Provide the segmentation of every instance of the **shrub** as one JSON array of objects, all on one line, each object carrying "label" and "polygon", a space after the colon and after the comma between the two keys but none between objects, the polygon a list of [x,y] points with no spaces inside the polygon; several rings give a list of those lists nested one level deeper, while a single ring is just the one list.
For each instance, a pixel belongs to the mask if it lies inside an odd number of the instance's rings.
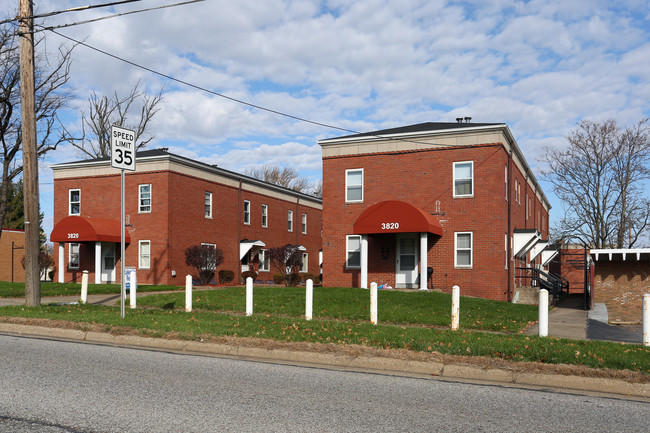
[{"label": "shrub", "polygon": [[219,280],[220,284],[226,284],[232,282],[234,279],[234,271],[228,270],[220,270],[218,273]]},{"label": "shrub", "polygon": [[188,247],[185,251],[185,259],[186,265],[191,266],[195,268],[203,285],[207,285],[214,277],[217,267],[223,262],[224,258],[222,250],[216,246],[203,244],[201,245],[195,245]]},{"label": "shrub", "polygon": [[283,284],[285,283],[285,279],[283,275],[279,273],[275,273],[273,276],[273,280],[275,284]]},{"label": "shrub", "polygon": [[253,281],[255,281],[257,277],[257,272],[248,270],[250,271],[245,271],[241,273],[241,280],[245,283],[247,278],[250,277],[251,277]]},{"label": "shrub", "polygon": [[301,274],[302,281],[306,283],[306,281],[310,279],[315,283],[316,278],[317,278],[314,274],[310,273],[303,273],[305,274]]},{"label": "shrub", "polygon": [[296,273],[292,273],[288,275],[288,286],[293,287],[298,286],[301,280],[301,278],[300,274]]}]

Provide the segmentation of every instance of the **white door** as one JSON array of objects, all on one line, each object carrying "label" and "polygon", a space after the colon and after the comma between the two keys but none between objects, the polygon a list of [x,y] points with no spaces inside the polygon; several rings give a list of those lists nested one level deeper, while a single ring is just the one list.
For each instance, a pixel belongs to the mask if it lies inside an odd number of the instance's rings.
[{"label": "white door", "polygon": [[116,243],[102,243],[101,253],[102,257],[101,264],[101,282],[116,282],[116,277],[115,267],[116,257],[115,253],[116,249]]},{"label": "white door", "polygon": [[398,236],[396,242],[396,276],[395,281],[396,287],[417,287],[417,279],[419,274],[418,269],[418,244],[416,236],[408,235],[410,236]]}]

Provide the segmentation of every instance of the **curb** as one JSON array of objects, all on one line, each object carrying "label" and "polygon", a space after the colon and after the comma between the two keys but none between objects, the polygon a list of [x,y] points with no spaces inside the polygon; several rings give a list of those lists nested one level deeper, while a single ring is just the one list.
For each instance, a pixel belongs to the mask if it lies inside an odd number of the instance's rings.
[{"label": "curb", "polygon": [[0,323],[0,332],[25,337],[41,337],[81,342],[146,349],[168,351],[213,356],[222,356],[289,364],[338,367],[356,371],[375,372],[420,376],[430,376],[448,379],[456,379],[498,383],[516,386],[552,387],[568,391],[578,391],[620,395],[630,397],[650,398],[650,384],[631,383],[616,379],[598,378],[542,373],[519,372],[502,369],[487,369],[459,364],[445,364],[441,362],[427,362],[378,357],[344,355],[237,346],[214,343],[121,335],[106,333],[6,323]]}]

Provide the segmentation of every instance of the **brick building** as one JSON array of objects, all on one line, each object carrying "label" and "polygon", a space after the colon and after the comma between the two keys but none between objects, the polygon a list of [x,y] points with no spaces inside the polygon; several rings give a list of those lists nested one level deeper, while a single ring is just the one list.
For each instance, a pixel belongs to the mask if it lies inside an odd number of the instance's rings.
[{"label": "brick building", "polygon": [[323,157],[323,280],[329,286],[367,287],[371,281],[398,287],[450,289],[452,285],[460,285],[462,294],[500,300],[511,300],[515,289],[525,284],[527,271],[516,268],[546,266],[555,252],[547,249],[549,203],[506,124],[461,122],[455,123],[425,123],[319,141]]},{"label": "brick building", "polygon": [[139,284],[184,284],[184,276],[196,272],[185,265],[185,249],[191,245],[207,244],[216,245],[224,251],[224,262],[219,269],[234,270],[237,282],[240,272],[251,269],[259,272],[258,281],[271,281],[274,272],[265,253],[268,248],[292,245],[304,252],[301,272],[319,273],[319,251],[321,247],[321,228],[322,206],[321,199],[170,153],[165,149],[137,152],[136,172],[125,172],[126,256],[123,262],[120,257],[120,171],[111,167],[109,158],[54,164],[54,228],[49,239],[55,243],[56,278],[59,282],[79,281],[82,270],[89,270],[90,281],[95,283],[119,281],[120,266],[135,267]]}]

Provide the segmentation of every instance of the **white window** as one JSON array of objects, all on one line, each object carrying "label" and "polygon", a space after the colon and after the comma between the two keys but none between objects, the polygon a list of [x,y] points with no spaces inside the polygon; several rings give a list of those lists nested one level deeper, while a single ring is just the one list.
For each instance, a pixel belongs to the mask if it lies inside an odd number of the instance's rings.
[{"label": "white window", "polygon": [[302,213],[302,234],[307,234],[307,214]]},{"label": "white window", "polygon": [[81,207],[80,198],[80,189],[69,189],[69,215],[80,215],[80,205]]},{"label": "white window", "polygon": [[505,193],[505,200],[508,201],[508,167],[506,164],[504,167],[504,175]]},{"label": "white window", "polygon": [[346,258],[346,268],[361,268],[361,235],[347,235],[346,238],[346,247],[347,251]]},{"label": "white window", "polygon": [[363,189],[364,173],[363,169],[351,169],[346,171],[346,202],[363,202]]},{"label": "white window", "polygon": [[261,207],[262,213],[261,225],[265,228],[268,227],[268,206],[264,204],[262,204],[262,209]]},{"label": "white window", "polygon": [[454,184],[453,197],[473,197],[474,186],[473,171],[473,161],[467,161],[463,162],[453,162],[453,178]]},{"label": "white window", "polygon": [[304,252],[302,254],[302,259],[300,265],[299,271],[300,273],[304,273],[308,272],[308,253]]},{"label": "white window", "polygon": [[472,237],[472,232],[456,232],[455,235],[455,260],[454,258],[455,267],[460,268],[472,268],[472,245],[473,241]]},{"label": "white window", "polygon": [[78,243],[70,243],[69,246],[69,252],[68,265],[69,269],[79,269],[79,254],[80,244]]},{"label": "white window", "polygon": [[521,205],[521,183],[516,179],[515,178],[514,187],[515,201],[519,204]]},{"label": "white window", "polygon": [[249,223],[250,225],[250,201],[246,200],[244,200],[243,219],[243,223],[248,225]]},{"label": "white window", "polygon": [[139,213],[147,213],[151,212],[151,184],[143,184],[139,186]]},{"label": "white window", "polygon": [[150,269],[150,240],[139,240],[139,269]]},{"label": "white window", "polygon": [[[201,243],[201,247],[207,247],[216,250],[216,244],[208,243]],[[211,263],[203,269],[214,270],[212,271],[216,270],[216,266],[214,262],[212,263]]]},{"label": "white window", "polygon": [[259,251],[259,271],[262,272],[269,272],[270,270],[270,258],[268,253],[266,252],[268,251],[264,249]]},{"label": "white window", "polygon": [[505,269],[508,269],[508,235],[506,232],[504,239],[504,247],[505,265]]},{"label": "white window", "polygon": [[205,218],[212,218],[212,194],[213,193],[205,191],[204,202],[204,210]]},{"label": "white window", "polygon": [[292,210],[288,210],[288,231],[291,232],[293,231],[293,212]]}]

